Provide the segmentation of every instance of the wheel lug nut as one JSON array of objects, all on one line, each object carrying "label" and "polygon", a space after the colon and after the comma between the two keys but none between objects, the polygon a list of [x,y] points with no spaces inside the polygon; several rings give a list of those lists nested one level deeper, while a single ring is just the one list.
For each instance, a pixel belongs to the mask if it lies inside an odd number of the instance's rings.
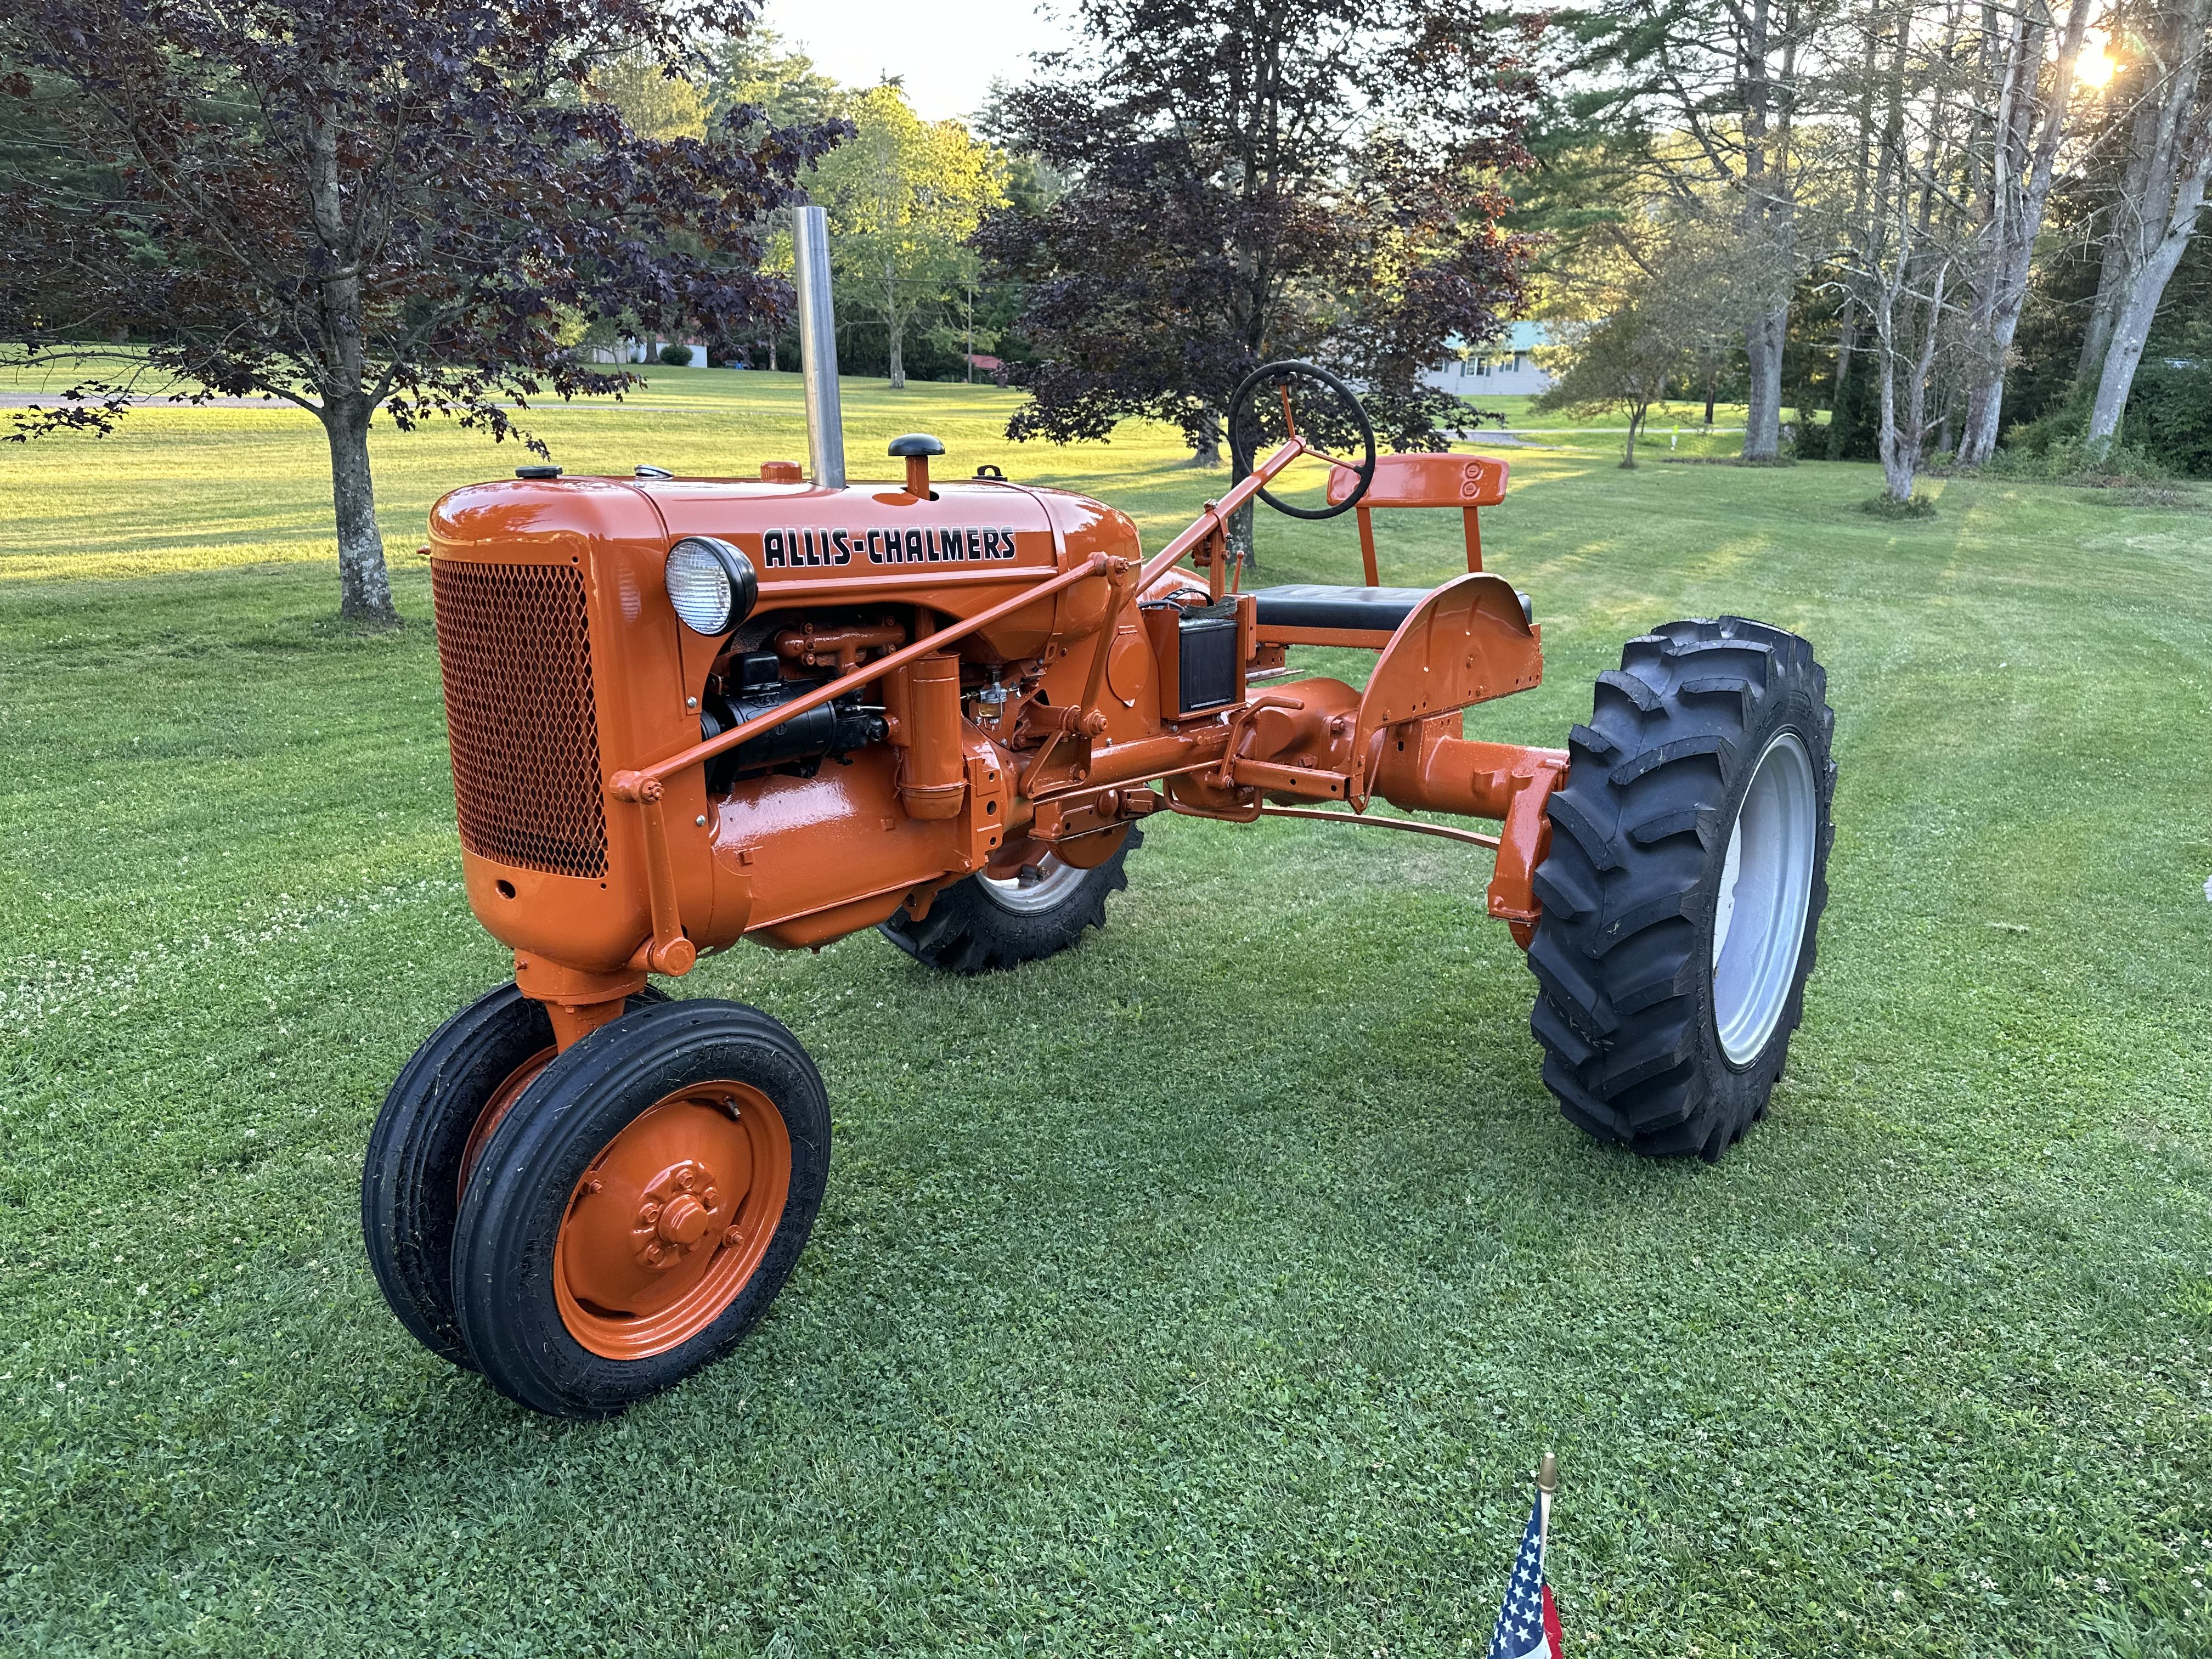
[{"label": "wheel lug nut", "polygon": [[724,1245],[734,1248],[742,1241],[739,1229],[732,1224],[723,1231],[721,1241]]}]

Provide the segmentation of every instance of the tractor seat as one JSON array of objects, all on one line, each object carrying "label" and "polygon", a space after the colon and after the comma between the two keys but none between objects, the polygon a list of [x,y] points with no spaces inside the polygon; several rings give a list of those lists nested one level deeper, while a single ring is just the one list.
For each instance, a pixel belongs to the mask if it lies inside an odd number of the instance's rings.
[{"label": "tractor seat", "polygon": [[[1344,630],[1394,632],[1433,591],[1429,589],[1288,584],[1254,591],[1258,625]],[[1520,595],[1525,617],[1533,614],[1526,594]]]},{"label": "tractor seat", "polygon": [[1288,584],[1254,591],[1259,625],[1351,630],[1394,632],[1430,593],[1426,589]]}]

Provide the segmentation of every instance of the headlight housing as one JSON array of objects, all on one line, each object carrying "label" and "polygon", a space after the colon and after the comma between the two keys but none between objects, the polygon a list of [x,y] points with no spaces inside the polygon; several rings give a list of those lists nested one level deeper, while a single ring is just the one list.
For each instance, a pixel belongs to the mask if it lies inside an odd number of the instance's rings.
[{"label": "headlight housing", "polygon": [[672,547],[665,564],[665,579],[667,595],[681,622],[696,632],[713,638],[726,635],[749,615],[757,598],[757,575],[746,555],[726,541],[712,537],[695,536],[681,538]]}]

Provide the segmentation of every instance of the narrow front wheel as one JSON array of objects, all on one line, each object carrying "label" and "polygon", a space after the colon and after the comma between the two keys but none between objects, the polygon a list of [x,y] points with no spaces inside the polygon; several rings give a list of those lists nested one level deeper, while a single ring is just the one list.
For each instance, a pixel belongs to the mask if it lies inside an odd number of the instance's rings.
[{"label": "narrow front wheel", "polygon": [[830,1158],[830,1109],[820,1076],[791,1032],[767,1015],[737,1004],[696,999],[635,1012],[595,1031],[553,1060],[489,1139],[462,1206],[453,1254],[457,1321],[483,1375],[517,1401],[553,1415],[605,1417],[677,1382],[723,1354],[759,1322],[793,1270],[823,1198]]}]

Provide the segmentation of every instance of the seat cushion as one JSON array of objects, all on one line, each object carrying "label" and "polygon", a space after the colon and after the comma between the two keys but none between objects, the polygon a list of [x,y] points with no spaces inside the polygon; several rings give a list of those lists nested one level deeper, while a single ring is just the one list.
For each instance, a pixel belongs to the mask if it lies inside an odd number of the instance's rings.
[{"label": "seat cushion", "polygon": [[1394,632],[1433,590],[1425,589],[1288,584],[1254,591],[1259,625],[1351,630]]}]

